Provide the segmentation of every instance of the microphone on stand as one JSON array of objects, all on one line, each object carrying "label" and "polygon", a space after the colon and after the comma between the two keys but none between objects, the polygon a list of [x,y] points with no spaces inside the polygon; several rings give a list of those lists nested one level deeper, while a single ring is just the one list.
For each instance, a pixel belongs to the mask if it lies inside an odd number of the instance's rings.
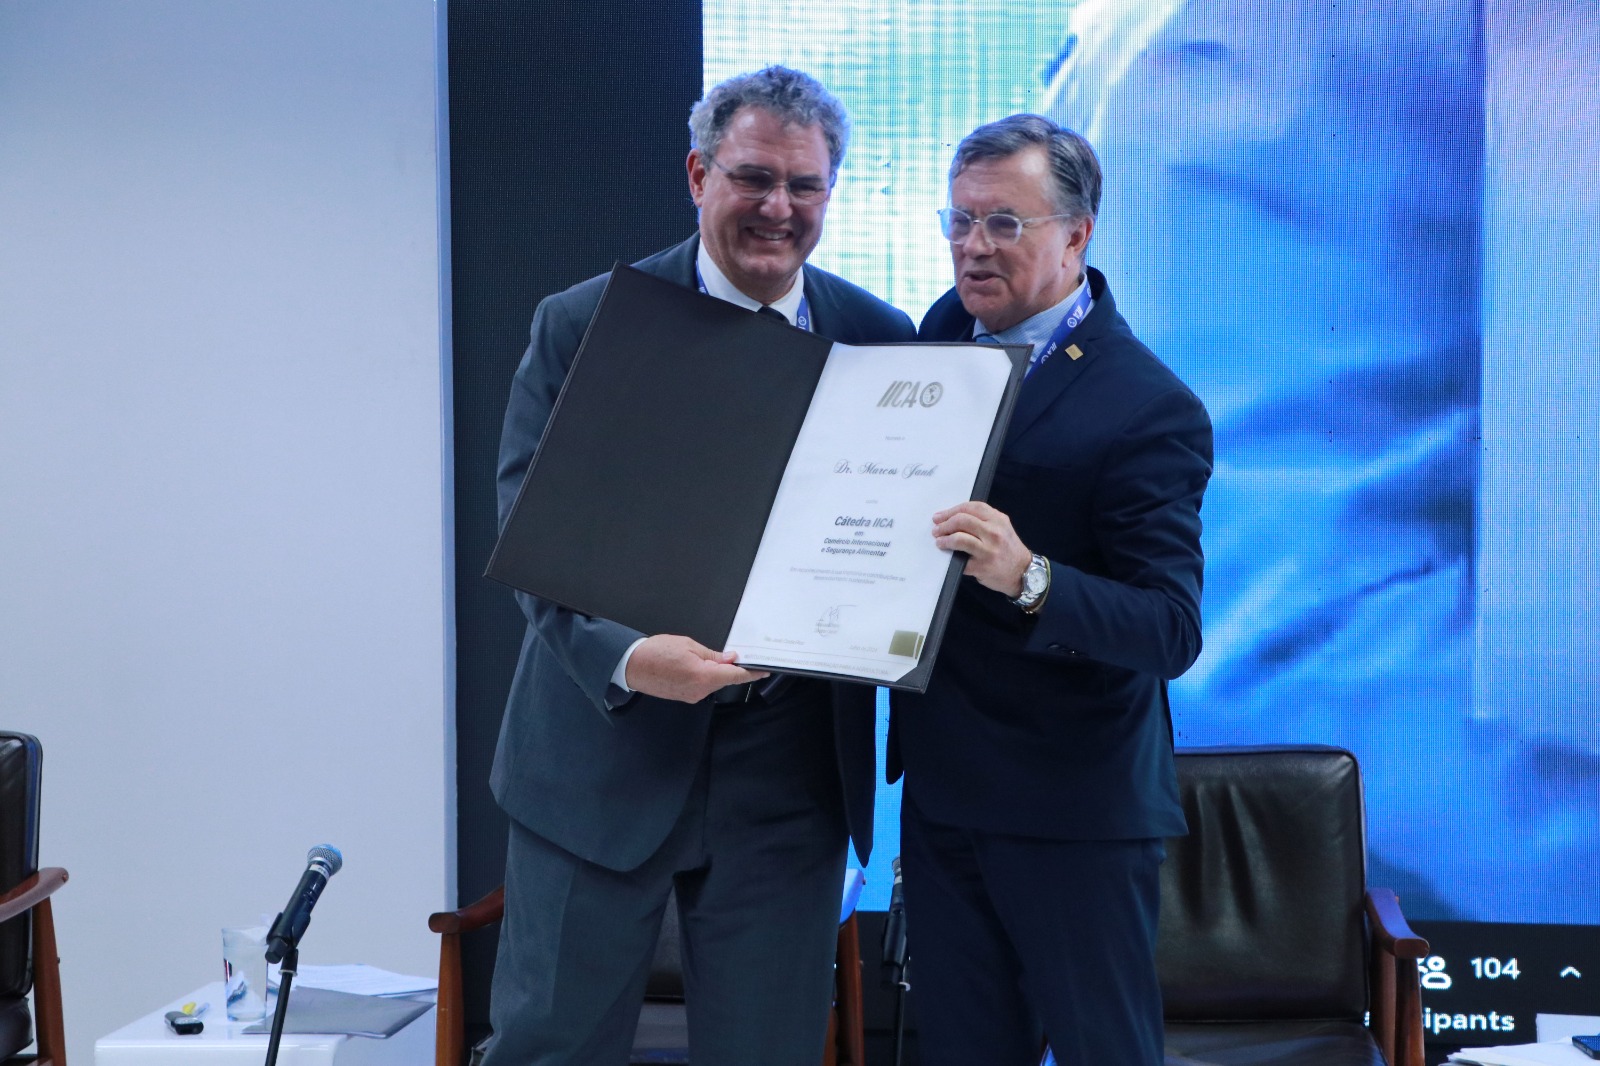
[{"label": "microphone on stand", "polygon": [[297,946],[309,923],[312,910],[329,879],[342,868],[342,856],[337,848],[325,844],[312,847],[307,856],[308,865],[284,910],[280,912],[268,934],[266,956],[268,962],[278,963]]},{"label": "microphone on stand", "polygon": [[882,939],[882,983],[884,987],[903,986],[907,952],[907,946],[901,859],[897,856],[892,863],[893,875],[890,902]]},{"label": "microphone on stand", "polygon": [[908,960],[901,859],[897,856],[892,860],[893,876],[889,909],[884,928],[882,948],[882,986],[896,989],[893,1030],[894,1038],[894,1066],[901,1066],[904,1060],[905,1003],[906,995],[911,988],[907,970]]},{"label": "microphone on stand", "polygon": [[309,923],[312,909],[329,879],[342,868],[343,860],[337,848],[325,844],[312,847],[307,856],[307,868],[284,910],[278,915],[269,932],[265,958],[270,962],[281,962],[277,1000],[268,1041],[265,1066],[276,1066],[292,985],[298,966],[298,944]]}]

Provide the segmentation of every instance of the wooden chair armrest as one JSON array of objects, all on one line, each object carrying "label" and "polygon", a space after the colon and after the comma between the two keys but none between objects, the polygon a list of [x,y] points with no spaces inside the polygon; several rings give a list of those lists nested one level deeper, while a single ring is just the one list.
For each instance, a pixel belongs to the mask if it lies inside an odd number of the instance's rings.
[{"label": "wooden chair armrest", "polygon": [[1425,958],[1429,952],[1428,942],[1411,930],[1400,909],[1399,902],[1393,891],[1386,888],[1369,888],[1366,895],[1366,911],[1371,922],[1374,946],[1397,958],[1415,960]]},{"label": "wooden chair armrest", "polygon": [[472,904],[454,911],[433,913],[427,921],[431,931],[441,934],[440,949],[439,988],[437,999],[436,1066],[460,1066],[465,1056],[465,1020],[460,936],[501,920],[504,909],[504,889],[502,885]]},{"label": "wooden chair armrest", "polygon": [[839,927],[836,946],[836,977],[835,1008],[832,1018],[838,1026],[829,1050],[834,1053],[833,1061],[839,1066],[865,1066],[862,957],[860,951],[859,926],[856,913],[852,912],[847,920]]},{"label": "wooden chair armrest", "polygon": [[0,920],[6,920],[31,911],[36,1060],[39,1066],[64,1066],[66,1058],[59,963],[50,896],[68,880],[67,870],[60,868],[44,868],[31,875],[0,897]]},{"label": "wooden chair armrest", "polygon": [[502,885],[470,905],[453,911],[433,913],[427,921],[431,931],[442,934],[458,934],[482,928],[501,919],[504,911],[504,886]]},{"label": "wooden chair armrest", "polygon": [[1372,945],[1369,980],[1370,1000],[1370,1028],[1387,1062],[1394,1066],[1425,1066],[1418,960],[1428,955],[1429,944],[1410,929],[1391,890],[1383,888],[1368,888],[1365,903]]},{"label": "wooden chair armrest", "polygon": [[44,868],[22,881],[0,898],[0,922],[28,911],[50,896],[68,880],[67,870],[60,868]]}]

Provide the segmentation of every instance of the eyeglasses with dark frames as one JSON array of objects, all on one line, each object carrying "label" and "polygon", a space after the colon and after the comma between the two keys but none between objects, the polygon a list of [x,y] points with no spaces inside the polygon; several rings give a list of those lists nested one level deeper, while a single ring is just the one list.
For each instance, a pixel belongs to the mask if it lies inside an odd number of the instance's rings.
[{"label": "eyeglasses with dark frames", "polygon": [[712,158],[708,158],[709,162],[725,175],[736,193],[746,199],[758,201],[766,199],[779,187],[785,188],[789,199],[795,203],[808,206],[819,204],[828,198],[831,192],[831,185],[820,178],[804,176],[783,181],[776,180],[769,172],[760,169],[743,167],[731,170]]}]

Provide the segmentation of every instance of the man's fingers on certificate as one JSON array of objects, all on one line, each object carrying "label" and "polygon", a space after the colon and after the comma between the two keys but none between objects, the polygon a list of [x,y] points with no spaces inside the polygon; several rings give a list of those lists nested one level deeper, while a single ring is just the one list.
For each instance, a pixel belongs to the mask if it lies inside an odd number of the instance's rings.
[{"label": "man's fingers on certificate", "polygon": [[690,703],[698,702],[722,687],[761,679],[767,676],[766,672],[749,670],[735,665],[733,653],[713,650],[685,636],[660,634],[646,638],[633,653],[627,666],[627,682],[630,689],[661,698]]},{"label": "man's fingers on certificate", "polygon": [[957,506],[935,513],[933,534],[940,549],[965,552],[969,556],[964,572],[987,587],[1012,596],[1020,594],[1021,576],[1032,556],[1015,532],[1007,515],[982,501],[968,501]]}]

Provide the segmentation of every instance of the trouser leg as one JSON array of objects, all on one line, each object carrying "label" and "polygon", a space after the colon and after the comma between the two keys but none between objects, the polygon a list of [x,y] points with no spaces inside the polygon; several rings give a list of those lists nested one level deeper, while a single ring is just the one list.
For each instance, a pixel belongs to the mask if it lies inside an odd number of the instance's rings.
[{"label": "trouser leg", "polygon": [[1162,1061],[1161,999],[1154,957],[1164,845],[1159,840],[1065,841],[1013,836],[930,823],[903,798],[902,858],[920,1047],[925,1066],[959,1066],[964,1063],[1025,1064],[1038,1062],[1041,1025],[1061,1066],[1159,1066]]},{"label": "trouser leg", "polygon": [[978,852],[969,830],[932,823],[922,818],[909,797],[903,794],[901,850],[911,982],[920,1058],[924,1066],[1035,1066],[1039,1060],[1040,1028],[1021,986],[1021,963],[988,894]]},{"label": "trouser leg", "polygon": [[514,823],[508,857],[505,910],[490,1018],[496,1034],[486,1066],[616,1066],[627,1061],[669,887],[677,884],[692,1060],[698,1066],[813,1066],[820,1061],[826,1030],[846,843],[830,703],[822,686],[800,684],[774,705],[758,701],[717,712],[698,776],[675,826],[657,853],[637,870],[621,873],[582,861]]},{"label": "trouser leg", "polygon": [[704,840],[706,863],[677,877],[689,1015],[691,1060],[697,1066],[816,1066],[822,1057],[833,985],[833,969],[847,841],[833,744],[831,705],[809,685],[775,705],[751,705],[719,714],[713,723]]},{"label": "trouser leg", "polygon": [[670,881],[670,869],[618,873],[579,859],[513,822],[508,846],[505,916],[502,923],[491,998],[491,1023],[494,1031],[485,1066],[622,1066],[627,1062]]},{"label": "trouser leg", "polygon": [[1114,1062],[1122,1066],[1161,1066],[1163,1059],[1162,1001],[1154,959],[1160,895],[1159,869],[1165,853],[1160,840],[1056,841],[1001,836],[985,843],[993,902],[1022,963],[1022,985],[1042,1024],[1059,1066],[1093,1066]]}]

